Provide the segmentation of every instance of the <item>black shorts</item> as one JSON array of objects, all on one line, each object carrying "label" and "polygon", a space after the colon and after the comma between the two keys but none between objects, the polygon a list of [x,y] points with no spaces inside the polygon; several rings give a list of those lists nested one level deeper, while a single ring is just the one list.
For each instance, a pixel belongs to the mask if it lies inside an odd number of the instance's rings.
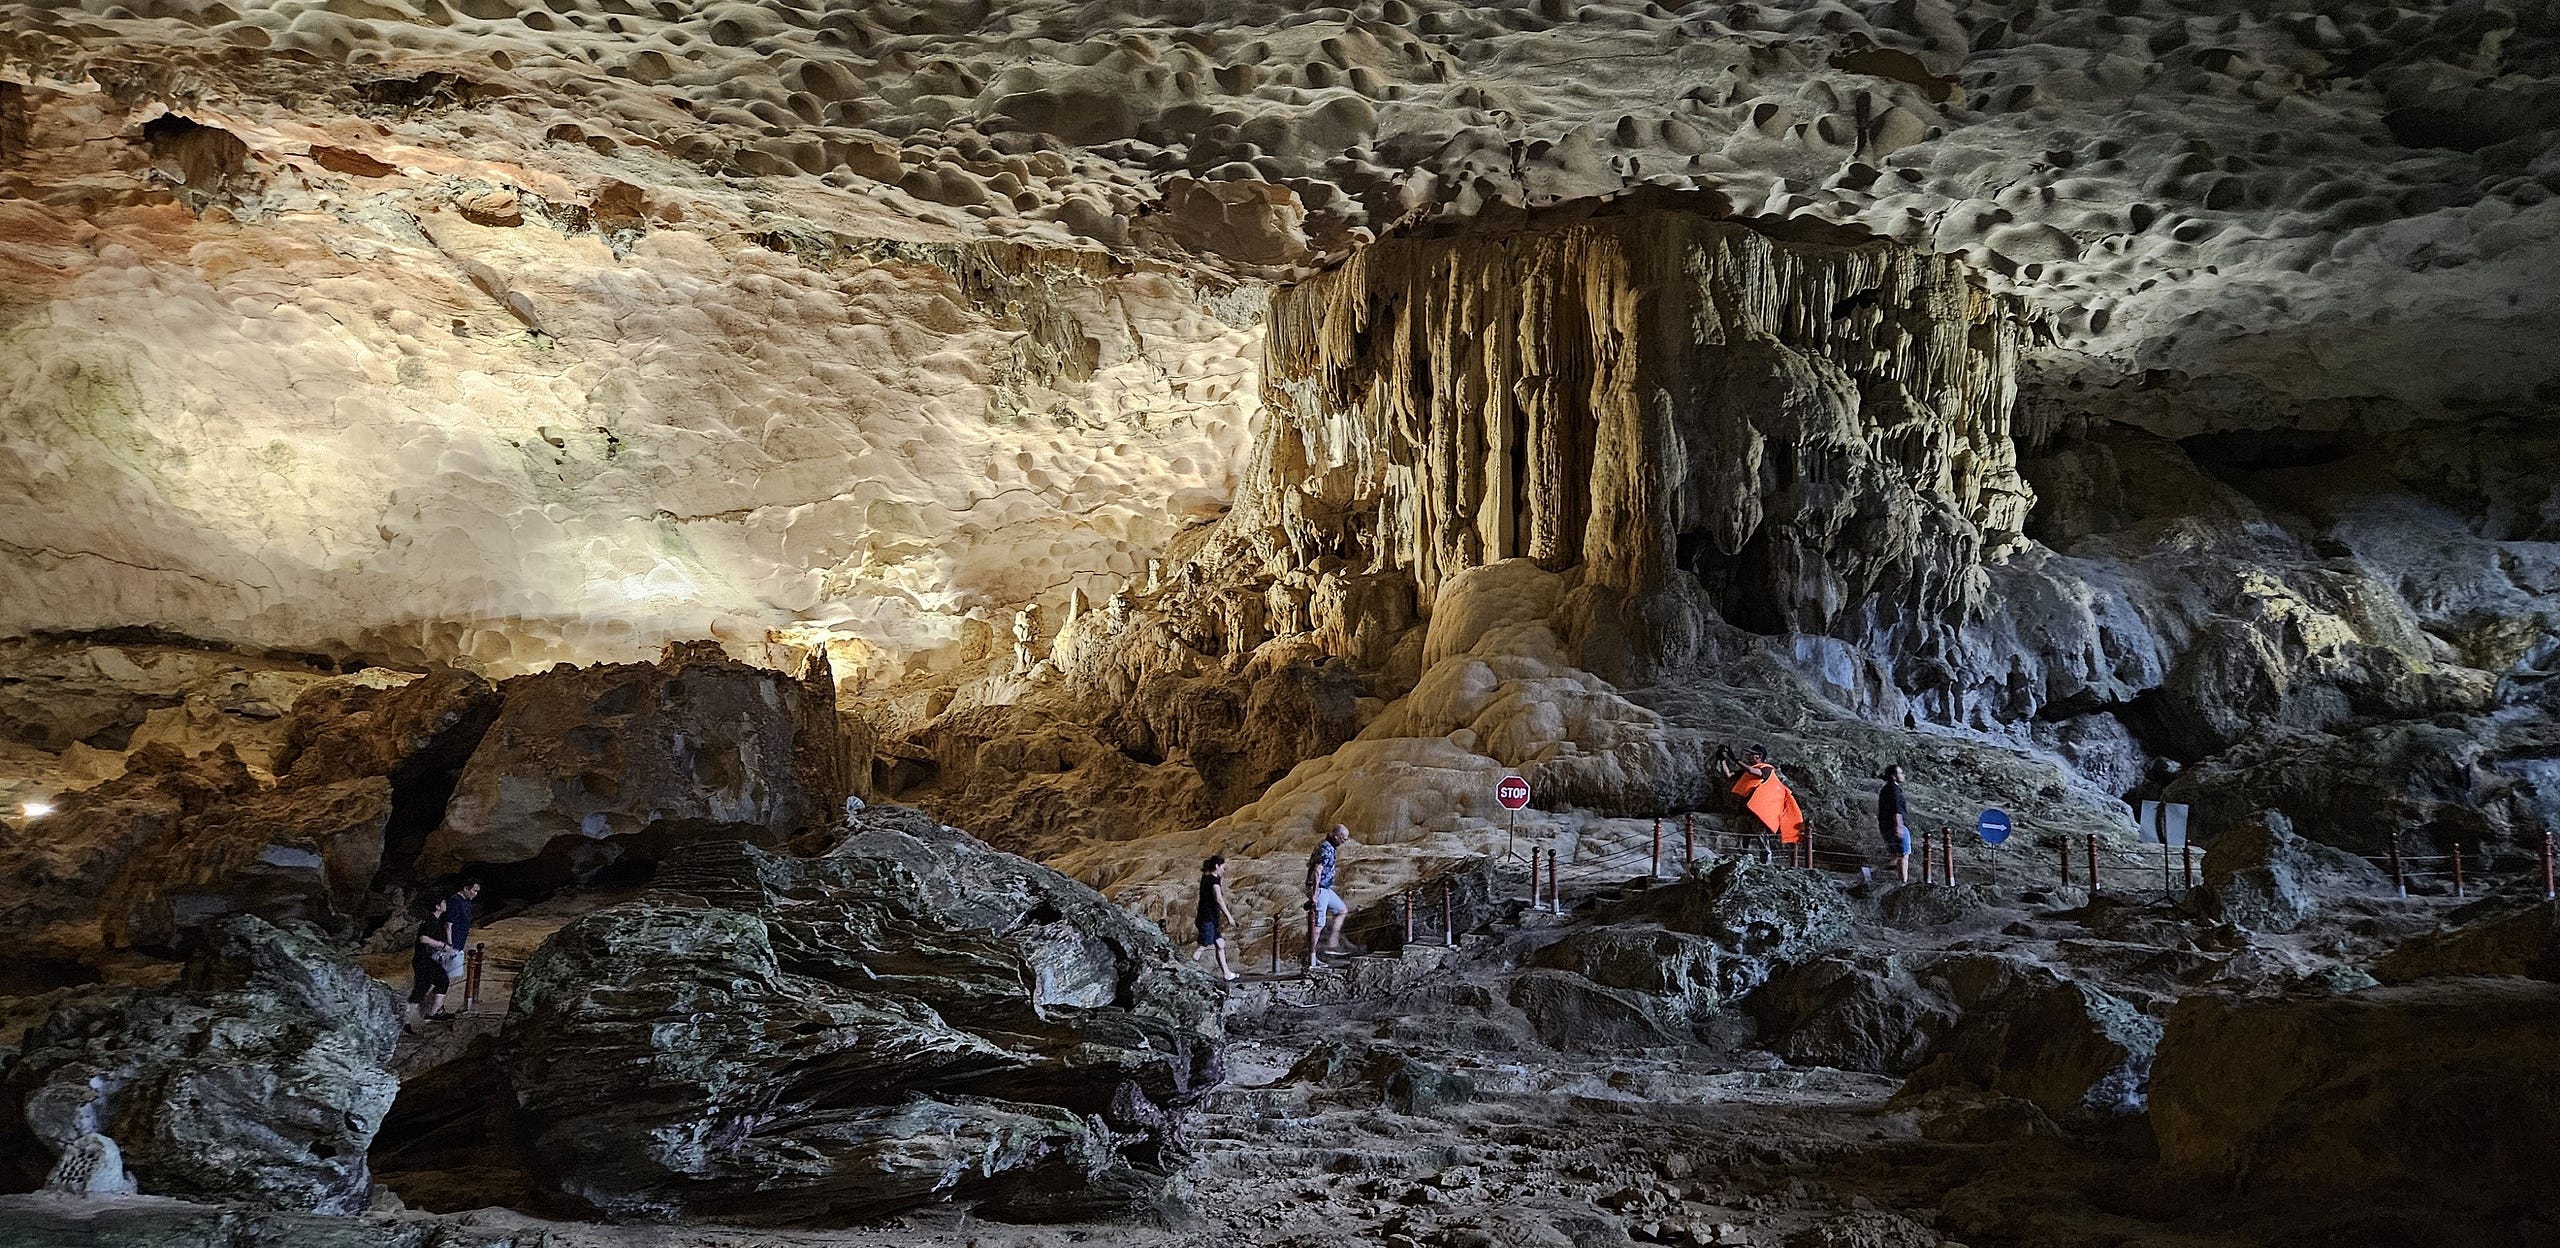
[{"label": "black shorts", "polygon": [[1217,944],[1221,936],[1219,922],[1214,919],[1199,919],[1197,923],[1198,944],[1204,948]]},{"label": "black shorts", "polygon": [[413,958],[412,968],[413,988],[408,1000],[412,1004],[423,1005],[428,996],[447,992],[450,987],[450,979],[440,963],[432,958]]}]

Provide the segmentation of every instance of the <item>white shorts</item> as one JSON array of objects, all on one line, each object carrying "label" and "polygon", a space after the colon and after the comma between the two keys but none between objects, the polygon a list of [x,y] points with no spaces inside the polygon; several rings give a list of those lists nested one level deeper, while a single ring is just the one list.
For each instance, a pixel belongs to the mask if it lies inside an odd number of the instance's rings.
[{"label": "white shorts", "polygon": [[1332,888],[1319,888],[1315,895],[1315,904],[1317,916],[1321,920],[1336,914],[1347,914],[1347,904]]}]

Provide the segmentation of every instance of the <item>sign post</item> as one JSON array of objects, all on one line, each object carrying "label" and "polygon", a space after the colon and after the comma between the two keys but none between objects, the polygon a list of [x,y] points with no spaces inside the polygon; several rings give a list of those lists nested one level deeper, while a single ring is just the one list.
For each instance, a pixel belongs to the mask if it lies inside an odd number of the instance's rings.
[{"label": "sign post", "polygon": [[1977,831],[1980,839],[1993,850],[1994,880],[1995,891],[2000,885],[2000,856],[1997,849],[2011,836],[2013,822],[2007,813],[1997,808],[1987,808],[1978,816]]},{"label": "sign post", "polygon": [[[1507,811],[1506,846],[1507,859],[1516,840],[1516,812],[1528,804],[1532,791],[1527,781],[1515,773],[1503,775],[1495,787],[1496,801]],[[1533,909],[1537,892],[1536,863],[1533,851],[1530,870],[1532,889]]]}]

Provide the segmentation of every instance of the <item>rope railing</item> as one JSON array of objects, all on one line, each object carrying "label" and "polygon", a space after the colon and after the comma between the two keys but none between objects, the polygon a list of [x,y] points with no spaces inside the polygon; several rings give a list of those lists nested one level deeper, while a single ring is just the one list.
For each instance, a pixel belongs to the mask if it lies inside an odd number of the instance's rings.
[{"label": "rope railing", "polygon": [[[2065,889],[2081,889],[2093,895],[2159,893],[2174,897],[2199,885],[2200,856],[2192,843],[2131,849],[2094,834],[2048,838],[2033,848],[2003,849],[1960,837],[1953,826],[1921,831],[1913,856],[1920,860],[1919,884],[1945,886],[1960,880],[2032,882],[2041,873]],[[1532,911],[1563,914],[1566,888],[1614,887],[1644,879],[1682,878],[1701,866],[1755,853],[1774,863],[1784,856],[1790,868],[1867,874],[1879,866],[1878,855],[1824,846],[1812,837],[1790,848],[1765,835],[1709,829],[1709,837],[1684,836],[1680,859],[1666,872],[1664,831],[1638,843],[1585,856],[1578,837],[1569,855],[1551,843],[1514,847],[1492,857],[1497,863],[1525,871]],[[2451,853],[2409,854],[2395,840],[2389,856],[2363,856],[2392,875],[2398,896],[2409,897],[2411,881],[2446,880],[2455,899],[2464,898],[2489,875],[2469,865],[2477,856],[2456,845]],[[1448,948],[1457,945],[1455,885],[1443,880],[1435,913],[1429,888],[1417,886],[1397,894],[1408,946],[1435,933]],[[1314,953],[1316,915],[1282,912],[1269,921],[1267,959],[1270,976],[1281,976],[1284,945]],[[2560,845],[2546,832],[2536,866],[2544,900],[2559,900]],[[1249,960],[1254,942],[1240,940],[1240,952]],[[1171,905],[1160,919],[1171,932]]]}]

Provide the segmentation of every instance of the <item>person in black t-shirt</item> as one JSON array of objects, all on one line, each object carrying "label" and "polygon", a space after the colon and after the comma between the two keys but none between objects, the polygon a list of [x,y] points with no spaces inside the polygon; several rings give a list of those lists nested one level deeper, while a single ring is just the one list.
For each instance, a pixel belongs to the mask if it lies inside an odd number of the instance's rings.
[{"label": "person in black t-shirt", "polygon": [[1907,805],[1902,785],[1904,771],[1898,763],[1885,768],[1882,777],[1884,784],[1879,794],[1876,817],[1879,833],[1888,851],[1896,856],[1900,882],[1908,883],[1908,861],[1911,851],[1911,841],[1907,825]]},{"label": "person in black t-shirt", "polygon": [[1196,919],[1199,948],[1193,956],[1195,961],[1204,953],[1214,952],[1223,979],[1231,984],[1240,978],[1229,964],[1227,941],[1223,934],[1224,929],[1233,924],[1224,879],[1225,859],[1214,855],[1204,860],[1196,909]]},{"label": "person in black t-shirt", "polygon": [[[415,1021],[449,1018],[441,1009],[444,996],[450,987],[450,978],[441,956],[452,949],[445,901],[438,899],[419,923],[412,949],[412,969],[413,985],[408,1001]],[[414,1025],[404,1021],[403,1034],[414,1034]]]},{"label": "person in black t-shirt", "polygon": [[476,899],[481,894],[482,886],[478,880],[466,877],[445,900],[445,918],[450,928],[449,944],[456,949],[468,949]]}]

